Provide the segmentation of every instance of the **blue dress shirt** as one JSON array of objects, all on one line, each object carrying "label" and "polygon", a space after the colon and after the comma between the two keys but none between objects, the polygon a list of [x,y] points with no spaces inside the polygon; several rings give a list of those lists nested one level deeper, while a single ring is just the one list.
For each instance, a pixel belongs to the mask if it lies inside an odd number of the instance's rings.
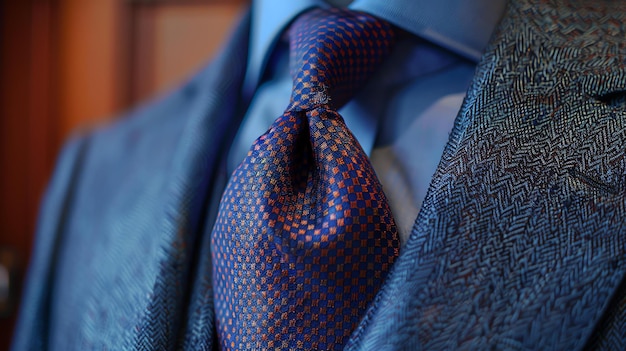
[{"label": "blue dress shirt", "polygon": [[[356,0],[348,6],[353,9],[370,13],[392,23],[410,34],[401,35],[392,53],[383,66],[356,97],[339,111],[369,156],[387,195],[404,244],[413,225],[459,109],[473,75],[476,63],[504,9],[505,1],[482,0],[469,2],[460,0],[432,1],[400,0],[390,1]],[[309,0],[286,2],[278,0],[257,0],[252,3],[252,37],[243,94],[251,97],[251,103],[228,157],[227,170],[230,174],[245,156],[250,146],[284,110],[290,100],[292,82],[288,68],[287,42],[284,33],[290,22],[300,13],[314,7],[326,7],[331,5],[321,0]]]}]

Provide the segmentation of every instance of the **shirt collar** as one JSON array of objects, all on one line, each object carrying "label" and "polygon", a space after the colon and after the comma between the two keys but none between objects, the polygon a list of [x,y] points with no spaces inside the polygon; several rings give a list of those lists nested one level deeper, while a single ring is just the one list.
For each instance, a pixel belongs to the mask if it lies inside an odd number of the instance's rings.
[{"label": "shirt collar", "polygon": [[370,13],[422,38],[476,62],[479,60],[488,42],[506,7],[506,0],[434,0],[356,0],[351,4],[350,8]]},{"label": "shirt collar", "polygon": [[[407,31],[476,62],[478,61],[493,31],[505,9],[506,0],[434,0],[355,0],[349,7],[356,10],[364,11],[381,18]],[[244,85],[246,95],[251,95],[258,84],[270,52],[283,31],[297,15],[313,7],[328,7],[324,0],[299,0],[295,1],[273,0],[254,0],[252,6],[252,25],[248,65]]]},{"label": "shirt collar", "polygon": [[273,0],[255,0],[252,4],[252,17],[248,65],[245,78],[244,85],[246,95],[251,95],[259,82],[263,70],[269,57],[271,50],[283,31],[296,16],[309,9],[315,7],[327,6],[323,0],[299,0],[295,1]]}]

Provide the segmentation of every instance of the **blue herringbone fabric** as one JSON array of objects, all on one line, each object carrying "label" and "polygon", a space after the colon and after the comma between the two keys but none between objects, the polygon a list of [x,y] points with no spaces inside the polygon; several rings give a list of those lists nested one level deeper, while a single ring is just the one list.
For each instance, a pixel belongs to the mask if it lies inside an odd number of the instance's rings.
[{"label": "blue herringbone fabric", "polygon": [[386,283],[345,349],[353,351],[416,350],[626,350],[626,152],[626,112],[624,102],[626,87],[626,1],[517,0],[512,1],[479,66],[411,234]]},{"label": "blue herringbone fabric", "polygon": [[288,109],[253,145],[245,160],[234,172],[224,194],[212,235],[213,280],[217,332],[220,346],[223,350],[298,349],[336,349],[342,347],[378,290],[398,254],[399,241],[396,227],[380,185],[366,155],[336,110],[351,98],[388,52],[394,35],[391,26],[368,15],[337,9],[311,11],[299,17],[290,29],[291,69],[294,78],[293,95]]}]

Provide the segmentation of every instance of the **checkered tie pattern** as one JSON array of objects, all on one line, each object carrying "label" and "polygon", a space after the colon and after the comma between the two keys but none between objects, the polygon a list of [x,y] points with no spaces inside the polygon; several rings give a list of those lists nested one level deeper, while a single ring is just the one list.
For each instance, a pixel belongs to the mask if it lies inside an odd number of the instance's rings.
[{"label": "checkered tie pattern", "polygon": [[298,17],[290,28],[290,68],[294,80],[292,97],[288,108],[253,145],[244,161],[233,173],[221,201],[217,220],[212,233],[212,261],[217,334],[221,350],[336,349],[343,346],[377,292],[398,254],[399,244],[397,229],[380,184],[366,155],[336,110],[347,102],[364,83],[388,53],[395,34],[390,25],[369,15],[348,10],[332,8],[312,10]]}]

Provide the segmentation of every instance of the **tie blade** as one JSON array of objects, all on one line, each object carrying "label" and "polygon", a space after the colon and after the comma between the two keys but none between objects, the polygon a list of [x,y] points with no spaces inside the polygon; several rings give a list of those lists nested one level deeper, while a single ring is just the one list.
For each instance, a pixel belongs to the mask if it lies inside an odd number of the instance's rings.
[{"label": "tie blade", "polygon": [[216,322],[221,349],[338,349],[345,343],[380,287],[398,254],[399,241],[396,227],[379,182],[364,152],[334,108],[341,105],[351,97],[388,51],[393,32],[390,26],[367,15],[333,9],[316,11],[301,16],[290,31],[292,58],[297,70],[291,104],[283,116],[277,119],[267,133],[257,139],[246,158],[233,174],[224,194],[211,238]]},{"label": "tie blade", "polygon": [[271,129],[253,145],[247,159],[235,172],[226,190],[212,235],[215,299],[218,332],[223,349],[294,349],[333,349],[344,344],[377,292],[398,253],[399,242],[396,228],[379,185],[363,151],[336,112],[319,109],[307,112],[291,112],[278,119]]}]

